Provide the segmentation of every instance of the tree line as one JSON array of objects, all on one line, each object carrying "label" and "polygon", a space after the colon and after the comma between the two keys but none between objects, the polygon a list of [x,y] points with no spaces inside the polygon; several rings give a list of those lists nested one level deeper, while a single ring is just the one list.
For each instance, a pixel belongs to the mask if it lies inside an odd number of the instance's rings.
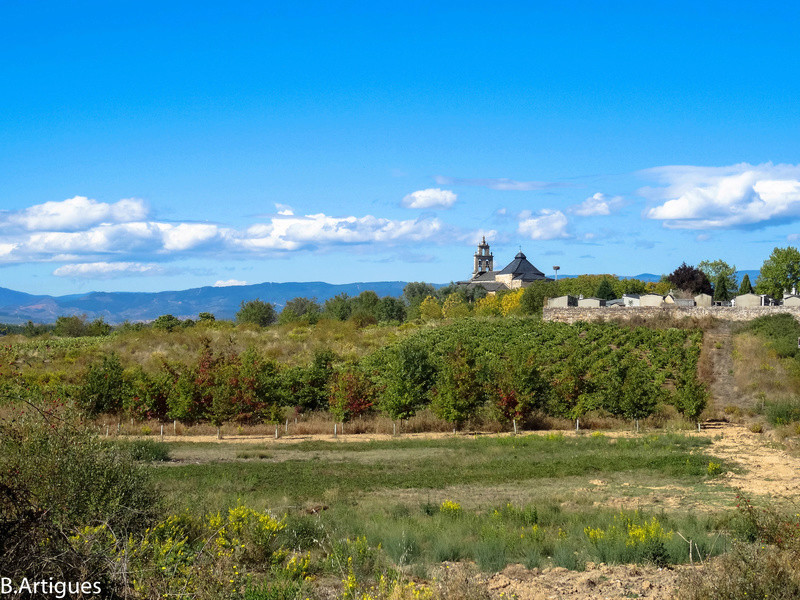
[{"label": "tree line", "polygon": [[157,369],[146,371],[140,366],[125,368],[117,354],[110,353],[90,366],[75,385],[57,387],[58,394],[72,398],[90,415],[109,413],[141,419],[174,420],[189,423],[278,423],[293,415],[328,410],[337,421],[344,422],[365,414],[382,414],[395,420],[406,419],[427,408],[456,427],[485,418],[522,424],[539,414],[577,420],[593,410],[631,420],[645,419],[661,405],[671,405],[690,420],[697,420],[705,405],[707,393],[695,376],[702,332],[632,328],[609,324],[561,324],[532,319],[507,319],[493,320],[466,318],[439,327],[422,330],[356,360],[339,357],[329,350],[318,350],[306,365],[283,365],[252,348],[239,352],[227,347],[213,348],[207,343],[191,365],[163,360]]}]

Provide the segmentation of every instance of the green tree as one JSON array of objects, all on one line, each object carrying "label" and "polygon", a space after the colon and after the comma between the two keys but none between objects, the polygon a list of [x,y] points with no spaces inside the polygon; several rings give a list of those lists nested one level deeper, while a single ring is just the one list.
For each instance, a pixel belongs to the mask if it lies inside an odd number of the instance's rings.
[{"label": "green tree", "polygon": [[423,300],[419,306],[420,316],[425,320],[434,320],[442,318],[442,308],[440,303],[434,296],[429,296]]},{"label": "green tree", "polygon": [[285,303],[277,322],[282,324],[301,321],[305,323],[314,324],[319,320],[323,308],[317,303],[315,299],[310,299],[303,297],[297,297]]},{"label": "green tree", "polygon": [[722,301],[729,300],[736,289],[736,269],[735,265],[730,265],[724,261],[719,259],[712,261],[702,261],[698,264],[698,268],[707,276],[708,280],[714,282],[714,299]]},{"label": "green tree", "polygon": [[238,373],[239,395],[237,399],[237,419],[244,422],[275,422],[282,414],[281,407],[285,400],[285,393],[282,383],[281,373],[277,363],[273,360],[263,358],[254,347],[250,347],[239,356],[240,367]]},{"label": "green tree", "polygon": [[348,320],[352,312],[352,305],[351,300],[346,293],[341,293],[332,298],[329,298],[324,305],[324,316],[331,319],[342,321]]},{"label": "green tree", "polygon": [[392,419],[405,419],[413,416],[418,409],[425,404],[428,399],[428,394],[435,380],[436,370],[426,346],[414,340],[406,340],[393,347],[383,371],[380,376],[384,385],[384,391],[379,400],[379,409]]},{"label": "green tree", "polygon": [[284,384],[287,401],[296,407],[306,411],[318,410],[324,407],[329,401],[329,383],[333,373],[333,362],[338,358],[334,352],[328,349],[317,349],[314,354],[311,364],[307,366],[296,366],[283,371]]},{"label": "green tree", "polygon": [[604,278],[599,285],[596,291],[595,296],[600,299],[611,300],[617,298],[617,296],[611,283],[608,279]]},{"label": "green tree", "polygon": [[453,319],[465,317],[470,314],[470,307],[461,295],[457,293],[453,293],[446,298],[442,307],[442,314],[444,318]]},{"label": "green tree", "polygon": [[405,320],[407,312],[405,303],[401,299],[390,296],[386,296],[381,299],[378,309],[378,320],[381,322],[402,322]]},{"label": "green tree", "polygon": [[726,276],[720,273],[714,283],[714,293],[713,298],[717,301],[727,301],[731,299],[730,288],[730,282]]},{"label": "green tree", "polygon": [[91,416],[103,413],[117,412],[127,400],[130,393],[130,388],[124,376],[124,371],[118,356],[113,352],[103,357],[101,363],[91,365],[85,376],[79,395],[79,403]]},{"label": "green tree", "polygon": [[695,422],[700,429],[699,418],[707,404],[708,398],[708,392],[704,386],[693,377],[676,390],[675,399],[676,409],[687,418]]},{"label": "green tree", "polygon": [[351,306],[352,312],[350,318],[357,325],[362,327],[364,326],[378,323],[380,317],[381,305],[380,299],[374,291],[366,290],[351,300]]},{"label": "green tree", "polygon": [[563,291],[563,285],[562,281],[557,282],[535,281],[525,288],[520,305],[520,310],[523,314],[532,315],[541,315],[543,307],[546,303],[547,299],[573,292]]},{"label": "green tree", "polygon": [[743,294],[753,293],[753,288],[750,281],[749,274],[745,273],[742,279],[738,292],[741,296]]},{"label": "green tree", "polygon": [[619,405],[623,416],[636,422],[636,429],[639,430],[639,420],[647,417],[653,413],[657,404],[657,388],[645,369],[638,364],[631,364],[627,370],[621,390],[622,392]]},{"label": "green tree", "polygon": [[86,323],[86,315],[74,316],[59,316],[56,321],[53,332],[55,336],[64,337],[103,336],[110,334],[111,326],[104,321],[102,317],[96,319],[90,323]]},{"label": "green tree", "polygon": [[445,357],[444,363],[438,374],[436,385],[436,392],[432,401],[432,408],[435,414],[441,418],[454,424],[455,428],[460,428],[465,421],[474,416],[478,408],[485,402],[486,398],[484,387],[479,380],[476,367],[474,354],[459,344],[456,349]]},{"label": "green tree", "polygon": [[153,321],[152,326],[154,330],[156,329],[170,332],[182,325],[180,319],[170,314],[166,314],[160,316]]},{"label": "green tree", "polygon": [[200,312],[198,316],[200,322],[205,324],[215,322],[215,314],[208,312]]},{"label": "green tree", "polygon": [[425,298],[436,295],[436,291],[433,285],[422,282],[409,282],[404,288],[403,293],[403,297],[410,307],[418,307]]},{"label": "green tree", "polygon": [[762,265],[759,278],[756,283],[756,292],[760,294],[767,294],[778,300],[782,299],[785,291],[797,286],[800,282],[800,251],[790,246],[785,248],[774,248],[770,256]]},{"label": "green tree", "polygon": [[57,317],[53,334],[59,337],[80,337],[86,335],[86,315],[74,315],[70,316],[61,316]]},{"label": "green tree", "polygon": [[256,299],[247,302],[243,301],[240,306],[240,310],[236,314],[236,321],[239,323],[251,323],[263,327],[270,325],[276,321],[276,312],[272,304]]},{"label": "green tree", "polygon": [[338,421],[345,422],[370,410],[376,400],[376,390],[374,384],[364,372],[355,366],[350,366],[336,373],[332,378],[330,384],[330,410]]},{"label": "green tree", "polygon": [[535,364],[533,356],[522,350],[514,351],[511,356],[505,355],[497,355],[490,366],[490,398],[494,405],[494,412],[501,419],[509,423],[513,420],[525,420],[534,409],[542,408],[549,386],[542,376],[538,368]]}]

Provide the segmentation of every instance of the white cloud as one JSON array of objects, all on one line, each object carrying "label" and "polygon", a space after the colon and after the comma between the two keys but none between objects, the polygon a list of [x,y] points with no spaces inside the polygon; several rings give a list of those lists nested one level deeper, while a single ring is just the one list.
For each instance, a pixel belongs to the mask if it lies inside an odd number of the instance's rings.
[{"label": "white cloud", "polygon": [[433,178],[438,185],[457,185],[483,187],[501,191],[528,191],[539,190],[557,187],[563,187],[563,184],[555,182],[539,181],[520,181],[507,178],[455,178],[438,175]]},{"label": "white cloud", "polygon": [[518,226],[518,232],[529,237],[534,240],[549,240],[570,237],[566,230],[569,221],[564,213],[558,210],[543,209],[534,217],[528,210],[519,215],[521,219]]},{"label": "white cloud", "polygon": [[[149,273],[153,271],[152,264],[178,256],[262,254],[278,251],[291,251],[363,244],[394,246],[423,241],[438,243],[459,238],[460,230],[444,226],[438,219],[430,217],[402,220],[371,216],[332,216],[321,213],[303,216],[295,215],[286,205],[275,205],[279,212],[245,228],[236,229],[208,223],[184,222],[165,222],[148,219],[141,202],[123,200],[113,204],[102,204],[79,197],[57,203],[49,203],[14,212],[0,212],[0,264],[35,262],[52,262],[65,263],[55,274],[62,277],[103,277],[128,273]],[[85,208],[89,214],[78,216],[78,208]],[[139,220],[125,220],[135,215]]]},{"label": "white cloud", "polygon": [[243,281],[234,279],[227,280],[219,280],[214,283],[213,287],[224,287],[241,286],[248,285],[247,281]]},{"label": "white cloud", "polygon": [[163,269],[158,265],[133,262],[91,262],[93,263],[71,264],[63,265],[55,270],[52,274],[61,277],[68,277],[94,279],[102,279],[116,277],[121,275],[132,274],[136,275],[147,274],[153,275],[162,273]]},{"label": "white cloud", "polygon": [[290,206],[283,204],[275,203],[275,207],[279,215],[288,216],[294,215],[294,211]]},{"label": "white cloud", "polygon": [[448,208],[456,202],[457,196],[454,192],[437,188],[428,188],[430,189],[420,190],[407,195],[403,198],[402,203],[405,207],[417,209],[436,208]]},{"label": "white cloud", "polygon": [[441,223],[436,219],[405,220],[401,221],[374,217],[369,215],[362,217],[334,217],[319,213],[302,217],[273,217],[269,223],[253,225],[242,234],[235,237],[232,242],[244,248],[255,249],[269,249],[294,250],[307,246],[331,244],[347,244],[377,242],[388,243],[404,241],[419,241],[433,238],[442,228]]},{"label": "white cloud", "polygon": [[666,185],[660,188],[643,188],[642,194],[661,203],[644,212],[647,218],[663,221],[665,227],[677,229],[720,229],[740,227],[760,227],[779,222],[793,221],[800,218],[800,165],[775,165],[768,163],[758,165],[742,164],[724,167],[669,166],[646,170],[643,174],[652,176]]},{"label": "white cloud", "polygon": [[620,209],[623,203],[623,198],[619,196],[611,197],[599,192],[586,199],[580,204],[570,207],[569,211],[574,214],[585,217],[592,216],[607,216]]},{"label": "white cloud", "polygon": [[158,224],[162,237],[164,251],[182,251],[194,248],[209,241],[218,236],[220,232],[219,228],[215,225],[192,223],[182,223],[176,226],[169,224]]},{"label": "white cloud", "polygon": [[125,223],[144,219],[147,214],[147,209],[143,201],[136,199],[124,199],[112,204],[100,202],[81,196],[61,201],[50,201],[19,211],[8,212],[0,216],[0,225],[15,225],[29,231],[72,231],[103,223]]}]

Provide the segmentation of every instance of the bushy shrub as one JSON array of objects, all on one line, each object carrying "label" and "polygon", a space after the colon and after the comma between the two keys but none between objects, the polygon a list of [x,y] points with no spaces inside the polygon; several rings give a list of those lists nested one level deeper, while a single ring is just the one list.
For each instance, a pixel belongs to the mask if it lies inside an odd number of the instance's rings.
[{"label": "bushy shrub", "polygon": [[330,410],[338,420],[344,422],[349,420],[356,416],[363,415],[371,409],[376,399],[376,389],[374,384],[364,372],[354,367],[350,367],[337,373],[332,377],[330,385]]},{"label": "bushy shrub", "polygon": [[764,404],[764,409],[768,422],[774,426],[787,425],[793,422],[800,421],[800,401],[795,398],[786,398],[778,400],[768,401]]},{"label": "bushy shrub", "polygon": [[125,379],[123,367],[118,357],[114,352],[103,357],[102,362],[91,366],[86,374],[79,396],[78,400],[83,409],[91,415],[109,412],[115,412],[122,408],[130,395],[130,388]]},{"label": "bushy shrub", "polygon": [[109,582],[106,557],[102,552],[84,548],[71,538],[83,528],[104,525],[121,537],[145,530],[154,520],[159,508],[158,497],[144,470],[136,465],[129,454],[91,434],[60,405],[28,402],[24,410],[13,420],[0,420],[0,562],[3,566],[3,575],[18,580],[23,577],[39,580]]}]

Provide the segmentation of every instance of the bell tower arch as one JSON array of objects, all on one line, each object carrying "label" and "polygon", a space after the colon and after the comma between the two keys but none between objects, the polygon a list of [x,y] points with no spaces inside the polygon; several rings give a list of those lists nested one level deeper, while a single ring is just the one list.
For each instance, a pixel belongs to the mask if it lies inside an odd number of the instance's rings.
[{"label": "bell tower arch", "polygon": [[484,273],[493,271],[493,256],[490,251],[490,247],[483,235],[481,242],[478,244],[476,253],[474,255],[474,262],[473,277],[484,274]]}]

